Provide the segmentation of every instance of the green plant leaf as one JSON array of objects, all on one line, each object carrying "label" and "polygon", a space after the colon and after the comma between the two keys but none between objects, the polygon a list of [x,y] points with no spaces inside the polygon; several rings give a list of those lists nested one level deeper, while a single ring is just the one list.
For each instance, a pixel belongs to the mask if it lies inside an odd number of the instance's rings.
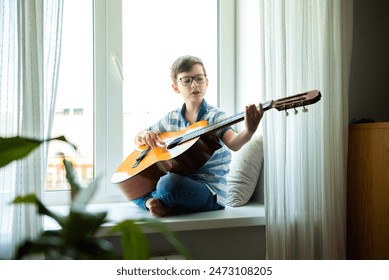
[{"label": "green plant leaf", "polygon": [[44,242],[38,242],[38,240],[33,241],[26,241],[20,246],[19,247],[16,253],[15,259],[19,260],[24,258],[25,256],[30,255],[35,253],[36,254],[42,253],[45,254],[49,250],[49,246]]},{"label": "green plant leaf", "polygon": [[123,259],[128,260],[145,260],[150,258],[150,251],[147,239],[146,239],[145,235],[139,225],[133,220],[125,220],[116,225],[111,229],[111,233],[118,232],[118,230],[121,234],[121,245],[123,252]]},{"label": "green plant leaf", "polygon": [[79,192],[82,188],[82,187],[75,173],[73,168],[73,164],[68,160],[67,159],[63,159],[64,167],[65,165],[66,175],[67,181],[68,181],[71,187],[71,199],[73,202],[75,198]]},{"label": "green plant leaf", "polygon": [[137,221],[139,222],[143,222],[145,226],[146,226],[158,231],[163,234],[170,244],[176,249],[178,253],[185,257],[187,259],[194,259],[186,248],[179,240],[171,230],[164,224],[160,221],[156,219],[152,219],[144,218]]},{"label": "green plant leaf", "polygon": [[75,255],[71,256],[74,259],[101,260],[108,260],[117,259],[117,256],[115,255],[113,247],[111,243],[104,239],[98,238],[93,238],[89,239],[79,239],[75,245]]},{"label": "green plant leaf", "polygon": [[42,143],[48,141],[56,140],[65,141],[76,149],[75,145],[66,140],[67,139],[63,136],[58,137],[45,140],[39,140],[17,136],[16,137],[4,138],[0,137],[0,168],[5,166],[15,160],[21,159],[26,156],[30,153]]},{"label": "green plant leaf", "polygon": [[62,253],[72,259],[116,259],[112,244],[106,240],[96,237],[96,234],[101,227],[106,221],[105,219],[107,214],[106,212],[90,213],[83,211],[78,211],[72,208],[68,216],[67,222],[63,228],[62,233],[62,243],[63,241]]},{"label": "green plant leaf", "polygon": [[[58,259],[64,259],[65,257],[60,254],[58,248],[62,247],[62,242],[59,234],[55,231],[45,231],[38,237],[34,241],[26,240],[17,250],[15,258],[18,259],[23,259],[25,256],[36,253],[43,253],[46,257],[49,256],[52,260],[53,258]],[[51,258],[50,255],[54,253],[52,252],[57,252]]]},{"label": "green plant leaf", "polygon": [[0,167],[4,166],[15,160],[22,158],[26,156],[41,144],[41,141],[30,139],[20,138],[22,137],[2,138],[0,136]]},{"label": "green plant leaf", "polygon": [[57,223],[63,227],[64,223],[64,217],[58,215],[51,211],[39,200],[35,194],[27,194],[29,195],[21,196],[17,196],[12,202],[12,204],[31,204],[35,205],[38,209],[39,214],[48,216],[54,219]]},{"label": "green plant leaf", "polygon": [[84,209],[94,195],[96,191],[98,186],[97,181],[99,179],[97,179],[93,181],[85,188],[82,188],[78,193],[73,201],[72,207],[75,208],[80,209]]},{"label": "green plant leaf", "polygon": [[75,244],[79,240],[84,239],[93,238],[96,232],[100,227],[100,226],[106,222],[107,212],[90,213],[83,211],[78,211],[74,209],[71,209],[67,218],[66,222],[63,227],[63,233],[64,241],[68,246]]},{"label": "green plant leaf", "polygon": [[72,206],[73,208],[84,209],[90,201],[94,195],[97,189],[98,185],[97,186],[98,179],[93,180],[87,187],[82,187],[76,174],[74,171],[72,163],[69,160],[65,159],[63,161],[66,171],[66,177],[71,187],[71,194]]}]

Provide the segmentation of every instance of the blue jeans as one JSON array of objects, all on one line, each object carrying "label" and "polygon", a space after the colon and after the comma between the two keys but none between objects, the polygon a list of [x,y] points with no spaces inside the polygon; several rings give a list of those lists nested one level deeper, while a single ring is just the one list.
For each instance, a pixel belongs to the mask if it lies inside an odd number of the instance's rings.
[{"label": "blue jeans", "polygon": [[141,208],[147,210],[146,201],[151,198],[159,199],[164,206],[172,208],[179,212],[207,211],[223,209],[224,207],[217,203],[216,195],[213,195],[205,184],[184,176],[174,173],[169,173],[161,177],[159,180],[154,191],[144,195],[132,201]]}]

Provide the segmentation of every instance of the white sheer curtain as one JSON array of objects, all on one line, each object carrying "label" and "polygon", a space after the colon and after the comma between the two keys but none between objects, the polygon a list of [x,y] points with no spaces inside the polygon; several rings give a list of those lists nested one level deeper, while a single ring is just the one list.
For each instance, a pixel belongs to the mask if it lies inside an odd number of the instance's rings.
[{"label": "white sheer curtain", "polygon": [[274,99],[314,89],[321,90],[322,100],[308,108],[308,113],[299,112],[296,116],[291,109],[287,118],[284,113],[266,113],[263,121],[265,162],[267,233],[267,259],[344,259],[346,255],[346,177],[348,126],[348,95],[352,37],[352,22],[353,0],[264,0],[259,2],[259,7],[261,54],[261,77],[262,89],[266,100]]},{"label": "white sheer curtain", "polygon": [[[53,118],[59,60],[63,1],[37,0],[2,0],[0,4],[0,109],[0,136],[5,137],[10,137],[18,135],[40,139],[49,138]],[[24,239],[36,236],[42,229],[42,220],[36,213],[35,208],[24,206],[14,206],[9,203],[18,195],[34,193],[40,196],[43,191],[45,176],[47,148],[42,147],[31,154],[28,158],[11,164],[0,170],[0,259],[8,259],[12,257],[15,249]]]}]

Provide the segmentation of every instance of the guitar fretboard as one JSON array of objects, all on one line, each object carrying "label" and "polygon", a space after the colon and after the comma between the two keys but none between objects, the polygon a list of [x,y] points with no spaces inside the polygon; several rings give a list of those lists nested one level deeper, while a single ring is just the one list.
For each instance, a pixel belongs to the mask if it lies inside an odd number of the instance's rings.
[{"label": "guitar fretboard", "polygon": [[[245,112],[242,112],[227,118],[219,122],[200,129],[195,130],[183,135],[181,141],[180,139],[180,143],[184,143],[185,142],[201,136],[209,134],[242,121],[244,118]],[[272,101],[268,101],[263,104],[263,110],[265,111],[270,109],[271,107]]]}]

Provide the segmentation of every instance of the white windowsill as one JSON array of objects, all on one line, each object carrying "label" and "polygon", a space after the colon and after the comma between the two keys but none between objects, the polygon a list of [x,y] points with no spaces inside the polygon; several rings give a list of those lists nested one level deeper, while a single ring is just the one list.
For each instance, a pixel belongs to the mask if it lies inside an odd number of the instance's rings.
[{"label": "white windowsill", "polygon": [[[178,215],[169,217],[157,218],[166,225],[173,231],[186,231],[212,229],[240,227],[255,226],[264,226],[266,222],[265,215],[265,209],[263,204],[256,202],[251,202],[241,207],[227,207],[223,210],[204,212],[190,214]],[[95,212],[100,212],[104,211],[108,212],[107,219],[109,222],[104,225],[101,235],[106,234],[113,225],[127,219],[132,219],[137,220],[143,218],[153,218],[153,216],[148,212],[141,209],[129,202],[112,203],[92,204],[87,206],[89,210]],[[48,217],[44,218],[44,230],[58,230],[59,226],[55,221]],[[59,214],[64,214],[68,212],[68,206],[53,206],[49,209]],[[156,231],[144,226],[144,233],[152,233]]]}]

